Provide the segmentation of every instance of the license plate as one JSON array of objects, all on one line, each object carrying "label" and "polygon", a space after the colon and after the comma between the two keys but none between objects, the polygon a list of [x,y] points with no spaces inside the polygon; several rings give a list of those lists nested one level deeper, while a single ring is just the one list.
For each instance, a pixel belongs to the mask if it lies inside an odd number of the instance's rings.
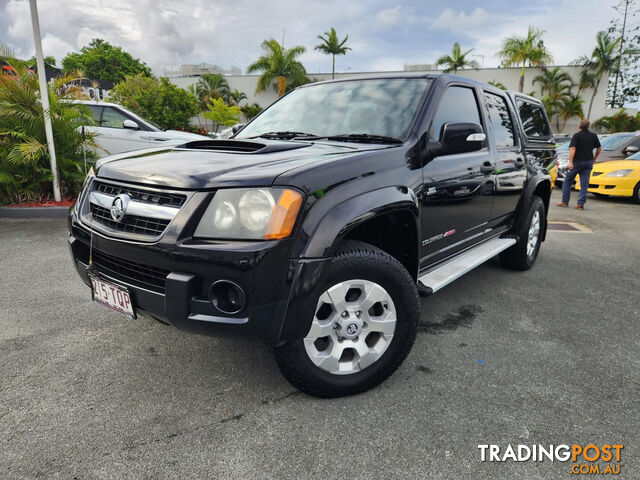
[{"label": "license plate", "polygon": [[133,319],[137,318],[133,309],[129,291],[125,288],[106,281],[93,275],[89,276],[92,286],[92,299],[97,302],[123,315]]}]

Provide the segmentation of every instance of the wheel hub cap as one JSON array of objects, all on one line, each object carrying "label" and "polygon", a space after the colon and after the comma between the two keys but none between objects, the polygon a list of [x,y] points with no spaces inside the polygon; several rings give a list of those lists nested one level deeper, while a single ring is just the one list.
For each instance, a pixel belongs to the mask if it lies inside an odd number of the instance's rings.
[{"label": "wheel hub cap", "polygon": [[367,367],[379,359],[387,349],[393,337],[396,323],[396,309],[389,293],[381,286],[371,281],[355,279],[339,283],[326,290],[319,298],[311,327],[304,340],[305,350],[312,362],[321,369],[333,374],[353,374]]}]

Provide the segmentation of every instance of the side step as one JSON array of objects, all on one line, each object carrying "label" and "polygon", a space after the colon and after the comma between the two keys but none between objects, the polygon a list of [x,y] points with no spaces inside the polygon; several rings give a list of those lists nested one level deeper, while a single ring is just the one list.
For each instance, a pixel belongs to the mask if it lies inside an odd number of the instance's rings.
[{"label": "side step", "polygon": [[516,243],[516,239],[512,238],[495,238],[479,245],[459,255],[421,276],[418,279],[430,293],[434,293],[463,275],[496,255],[512,246]]}]

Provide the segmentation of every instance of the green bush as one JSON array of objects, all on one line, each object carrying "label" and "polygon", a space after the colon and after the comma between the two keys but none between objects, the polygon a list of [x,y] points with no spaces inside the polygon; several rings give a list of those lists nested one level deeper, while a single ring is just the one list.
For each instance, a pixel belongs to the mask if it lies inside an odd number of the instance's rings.
[{"label": "green bush", "polygon": [[183,129],[188,128],[190,119],[199,113],[198,100],[193,94],[169,82],[167,78],[156,78],[148,77],[142,74],[128,76],[125,81],[116,85],[113,91],[112,99],[146,119],[164,128],[171,129]]},{"label": "green bush", "polygon": [[[16,66],[16,76],[0,76],[0,204],[48,200],[52,198],[52,174],[44,127],[44,120],[37,77],[24,66]],[[67,197],[77,195],[84,178],[84,166],[82,149],[83,141],[79,126],[92,123],[90,114],[85,107],[64,101],[76,98],[80,94],[77,88],[67,84],[80,77],[79,73],[59,77],[49,88],[50,110],[57,162],[62,194]],[[92,158],[91,148],[87,148],[87,157]],[[93,146],[93,139],[89,136],[86,141]]]}]

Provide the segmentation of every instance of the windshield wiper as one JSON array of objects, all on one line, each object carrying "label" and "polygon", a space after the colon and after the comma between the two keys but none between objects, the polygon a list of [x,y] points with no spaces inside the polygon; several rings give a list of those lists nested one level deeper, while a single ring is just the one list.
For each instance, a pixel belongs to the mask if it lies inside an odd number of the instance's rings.
[{"label": "windshield wiper", "polygon": [[272,132],[268,132],[249,138],[255,138],[278,139],[291,139],[301,137],[314,139],[319,138],[317,135],[303,132],[287,131],[276,131]]},{"label": "windshield wiper", "polygon": [[403,142],[401,139],[394,137],[380,135],[361,133],[354,133],[350,134],[344,134],[334,135],[325,137],[330,140],[341,141],[346,141],[366,143],[383,143],[402,144]]}]

